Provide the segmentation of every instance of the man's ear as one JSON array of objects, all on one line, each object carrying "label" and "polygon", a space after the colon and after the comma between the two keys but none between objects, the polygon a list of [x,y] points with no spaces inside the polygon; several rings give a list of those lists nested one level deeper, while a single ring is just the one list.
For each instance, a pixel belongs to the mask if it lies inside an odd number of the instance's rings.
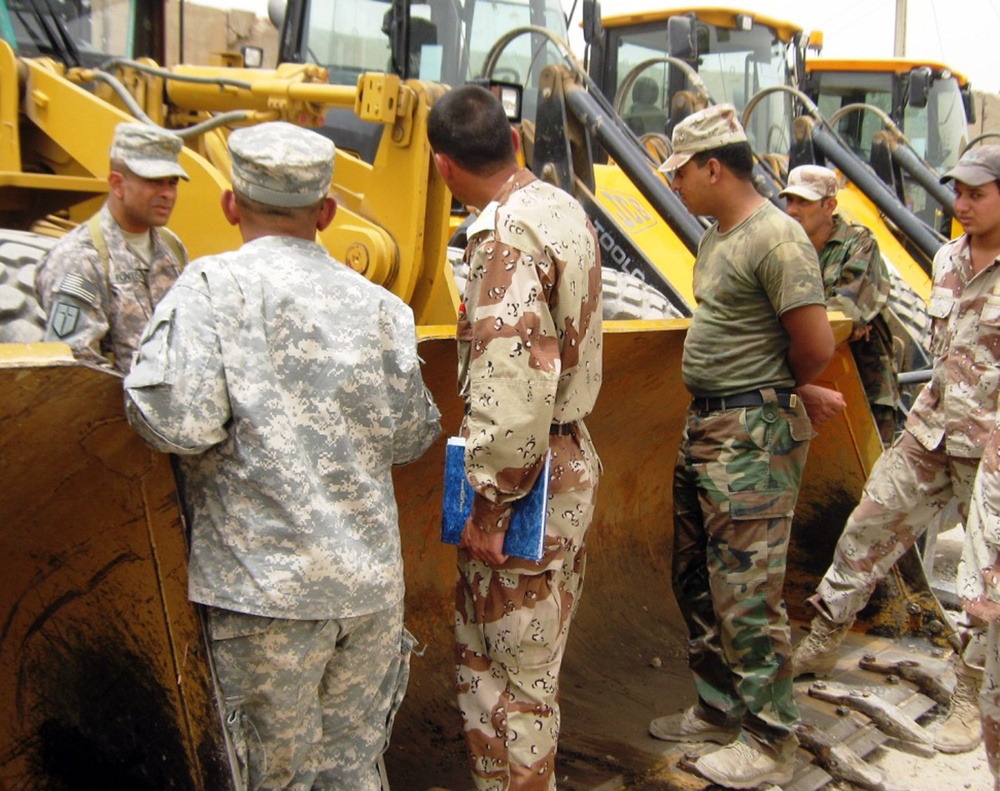
[{"label": "man's ear", "polygon": [[123,174],[117,171],[110,171],[107,179],[112,193],[119,199],[123,198],[124,186],[123,187],[125,178]]},{"label": "man's ear", "polygon": [[832,197],[828,199],[828,205],[829,213],[832,214],[836,209],[838,205],[837,197]]},{"label": "man's ear", "polygon": [[222,194],[221,199],[221,207],[225,218],[229,224],[234,226],[238,225],[240,216],[239,206],[236,201],[234,191],[226,189]]},{"label": "man's ear", "polygon": [[515,155],[521,150],[521,141],[519,132],[517,128],[512,125],[511,127],[511,134]]},{"label": "man's ear", "polygon": [[433,153],[433,159],[442,179],[448,182],[451,178],[454,172],[454,163],[447,155],[439,153]]},{"label": "man's ear", "polygon": [[337,208],[337,204],[335,198],[327,197],[324,200],[320,210],[316,225],[318,231],[323,231],[331,224],[335,216]]}]

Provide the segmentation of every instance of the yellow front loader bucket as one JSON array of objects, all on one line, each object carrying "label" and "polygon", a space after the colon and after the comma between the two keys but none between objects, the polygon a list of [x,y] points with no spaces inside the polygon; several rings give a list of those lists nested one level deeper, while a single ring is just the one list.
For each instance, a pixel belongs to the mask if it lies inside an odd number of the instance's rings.
[{"label": "yellow front loader bucket", "polygon": [[[230,771],[197,611],[187,603],[184,528],[178,509],[169,458],[150,451],[125,424],[119,377],[72,361],[63,345],[0,346],[0,467],[4,483],[0,495],[0,788],[72,787],[86,777],[90,787],[229,789]],[[645,730],[651,717],[679,710],[695,696],[686,663],[686,632],[670,588],[672,472],[689,397],[682,384],[679,361],[688,320],[606,323],[604,384],[597,408],[587,421],[605,467],[589,545],[588,578],[566,657],[561,686],[564,719],[558,779],[573,778],[575,788],[597,789],[605,782],[637,781],[675,771]],[[421,644],[413,660],[409,692],[394,727],[386,762],[394,789],[468,788],[459,714],[454,701],[452,632],[456,549],[439,541],[444,437],[419,462],[395,470],[407,585],[406,622]],[[786,596],[794,618],[805,619],[804,601],[829,563],[835,541],[880,446],[850,352],[842,342],[821,383],[842,390],[851,406],[843,416],[822,427],[812,446],[794,528]],[[454,327],[423,327],[420,345],[425,377],[442,411],[445,436],[458,431],[463,409],[457,393]],[[840,320],[835,330],[843,341],[850,323]]]}]

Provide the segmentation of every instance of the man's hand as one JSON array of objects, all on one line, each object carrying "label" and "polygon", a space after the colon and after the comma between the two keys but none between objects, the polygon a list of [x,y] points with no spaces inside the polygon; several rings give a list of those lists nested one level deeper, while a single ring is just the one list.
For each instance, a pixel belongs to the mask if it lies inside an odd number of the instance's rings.
[{"label": "man's hand", "polygon": [[820,425],[836,417],[846,408],[846,400],[841,392],[816,385],[799,385],[796,389],[797,395],[802,399],[808,415],[814,426]]},{"label": "man's hand", "polygon": [[505,532],[499,532],[487,533],[476,526],[470,517],[465,525],[460,543],[461,547],[467,549],[471,557],[492,566],[499,566],[506,562],[509,556],[503,553],[503,547]]},{"label": "man's hand", "polygon": [[850,343],[860,340],[868,341],[870,339],[871,325],[865,325],[853,329],[847,341]]}]

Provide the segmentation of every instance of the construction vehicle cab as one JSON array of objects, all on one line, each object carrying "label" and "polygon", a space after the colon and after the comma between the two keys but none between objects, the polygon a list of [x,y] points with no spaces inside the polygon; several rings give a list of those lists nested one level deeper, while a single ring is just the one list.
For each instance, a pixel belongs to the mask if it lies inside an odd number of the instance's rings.
[{"label": "construction vehicle cab", "polygon": [[803,87],[838,133],[861,158],[872,165],[883,179],[893,186],[909,208],[927,224],[950,236],[952,211],[949,196],[915,179],[911,171],[887,160],[879,145],[885,140],[880,134],[887,127],[886,116],[901,131],[914,153],[940,175],[956,165],[969,140],[968,125],[975,118],[969,79],[943,64],[902,58],[878,60],[856,60],[808,58],[805,63],[806,78]]},{"label": "construction vehicle cab", "polygon": [[[593,79],[616,105],[627,122],[636,116],[641,97],[635,95],[637,85],[650,97],[656,87],[658,107],[667,117],[659,132],[669,137],[673,127],[691,112],[710,103],[732,103],[741,113],[752,96],[766,88],[794,83],[797,78],[795,70],[800,58],[794,53],[808,45],[809,38],[800,27],[753,12],[719,8],[684,8],[607,16],[601,19],[602,36],[592,40],[589,71]],[[754,150],[760,154],[787,152],[793,107],[791,96],[773,93],[755,113],[746,130]]]}]

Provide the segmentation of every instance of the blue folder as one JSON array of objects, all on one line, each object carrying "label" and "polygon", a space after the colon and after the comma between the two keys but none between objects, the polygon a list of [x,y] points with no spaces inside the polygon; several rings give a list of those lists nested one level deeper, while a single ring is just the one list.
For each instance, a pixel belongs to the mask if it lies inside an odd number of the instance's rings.
[{"label": "blue folder", "polygon": [[[531,491],[524,497],[514,501],[509,526],[505,536],[503,550],[506,555],[537,561],[542,558],[547,514],[548,489],[552,455],[548,451],[543,468]],[[446,448],[443,504],[442,513],[442,542],[458,545],[471,510],[474,492],[465,474],[465,438],[453,437],[448,440]]]}]

